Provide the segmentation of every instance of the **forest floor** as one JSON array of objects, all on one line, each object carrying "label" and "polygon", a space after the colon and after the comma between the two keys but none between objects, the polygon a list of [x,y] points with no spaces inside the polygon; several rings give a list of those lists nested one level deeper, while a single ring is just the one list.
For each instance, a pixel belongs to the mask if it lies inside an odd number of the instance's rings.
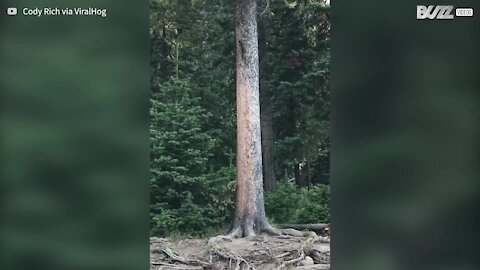
[{"label": "forest floor", "polygon": [[166,238],[150,238],[150,270],[157,270],[227,270],[236,270],[255,269],[259,270],[288,269],[305,270],[330,269],[330,244],[321,237],[313,238],[309,236],[304,237],[259,235],[251,238],[225,239],[216,239],[214,244],[208,239],[195,239],[177,240]]}]

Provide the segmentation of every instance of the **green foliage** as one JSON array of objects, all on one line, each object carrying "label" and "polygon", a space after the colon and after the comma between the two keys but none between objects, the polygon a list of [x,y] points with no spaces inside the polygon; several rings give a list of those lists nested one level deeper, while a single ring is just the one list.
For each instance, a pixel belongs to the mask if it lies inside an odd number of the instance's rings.
[{"label": "green foliage", "polygon": [[300,200],[298,212],[298,216],[297,223],[330,223],[330,187],[326,185],[317,185],[310,188],[311,189],[302,188],[300,195]]},{"label": "green foliage", "polygon": [[[191,96],[193,89],[188,81],[179,80],[173,80],[160,88],[160,92],[151,96],[151,124],[150,128],[151,152],[151,197],[152,233],[159,234],[165,234],[172,231],[200,231],[206,227],[213,227],[222,225],[225,221],[221,210],[226,211],[225,203],[210,194],[222,194],[228,182],[226,177],[215,177],[216,173],[210,172],[209,161],[212,156],[211,152],[216,145],[216,140],[206,132],[206,125],[211,119],[211,115],[195,103],[199,101]],[[218,211],[212,211],[210,207],[220,203],[224,207],[212,208]]]},{"label": "green foliage", "polygon": [[293,177],[294,173],[293,168],[302,163],[313,165],[309,172],[311,181],[315,183],[328,183],[324,177],[329,175],[329,157],[330,142],[329,138],[330,96],[329,90],[330,62],[330,30],[329,11],[322,7],[321,1],[293,1],[272,1],[271,8],[269,36],[272,38],[269,44],[270,59],[272,70],[269,86],[272,94],[273,120],[276,140],[274,146],[276,164],[277,177]]},{"label": "green foliage", "polygon": [[273,223],[330,223],[330,188],[326,185],[316,185],[309,188],[311,189],[305,188],[297,189],[292,183],[286,182],[282,182],[279,186],[276,192],[268,195],[266,198],[266,208],[270,218]]},{"label": "green foliage", "polygon": [[157,235],[170,235],[179,234],[201,235],[212,229],[223,227],[229,222],[233,212],[235,180],[234,154],[235,144],[235,105],[234,72],[233,3],[219,0],[205,1],[152,0],[150,4],[151,10],[151,25],[150,29],[151,49],[151,139],[151,233]]}]

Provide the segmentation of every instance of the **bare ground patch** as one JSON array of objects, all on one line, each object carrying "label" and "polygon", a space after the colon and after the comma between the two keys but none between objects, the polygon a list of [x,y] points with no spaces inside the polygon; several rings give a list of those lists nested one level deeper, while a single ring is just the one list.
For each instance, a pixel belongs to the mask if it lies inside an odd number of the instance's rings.
[{"label": "bare ground patch", "polygon": [[300,237],[283,235],[277,236],[261,235],[248,238],[237,238],[229,239],[223,238],[209,239],[197,239],[175,240],[167,238],[150,238],[150,270],[173,270],[177,269],[194,270],[238,270],[253,269],[262,270],[285,269],[309,270],[322,269],[330,269],[330,246],[327,238],[310,236]]}]

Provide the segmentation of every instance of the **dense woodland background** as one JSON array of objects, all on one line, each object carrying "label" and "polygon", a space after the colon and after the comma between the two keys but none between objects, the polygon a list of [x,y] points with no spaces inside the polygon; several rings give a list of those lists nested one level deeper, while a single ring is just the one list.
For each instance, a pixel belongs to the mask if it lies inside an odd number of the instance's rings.
[{"label": "dense woodland background", "polygon": [[[160,236],[176,234],[199,236],[227,228],[232,220],[234,210],[235,176],[235,156],[236,146],[234,1],[222,0],[151,0],[151,111],[150,134],[151,146],[151,234]],[[306,223],[329,222],[330,183],[329,172],[330,149],[329,120],[330,30],[329,9],[324,7],[322,0],[272,0],[259,2],[260,95],[261,99],[262,142],[267,215],[272,223]]]}]

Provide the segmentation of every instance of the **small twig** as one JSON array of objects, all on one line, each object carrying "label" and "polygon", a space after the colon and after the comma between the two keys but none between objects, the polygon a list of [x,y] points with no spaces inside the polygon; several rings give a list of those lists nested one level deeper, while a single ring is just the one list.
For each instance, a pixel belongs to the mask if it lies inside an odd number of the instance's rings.
[{"label": "small twig", "polygon": [[283,253],[279,255],[275,256],[275,258],[280,259],[278,258],[282,258],[292,253],[290,252],[286,252],[284,253]]},{"label": "small twig", "polygon": [[158,265],[167,266],[170,268],[182,270],[203,270],[204,268],[200,266],[196,266],[182,265],[171,264],[162,262],[152,262],[149,264],[154,265]]},{"label": "small twig", "polygon": [[270,3],[269,5],[270,1],[271,0],[265,0],[266,4],[266,6],[264,10],[260,13],[260,14],[262,17],[269,8]]}]

